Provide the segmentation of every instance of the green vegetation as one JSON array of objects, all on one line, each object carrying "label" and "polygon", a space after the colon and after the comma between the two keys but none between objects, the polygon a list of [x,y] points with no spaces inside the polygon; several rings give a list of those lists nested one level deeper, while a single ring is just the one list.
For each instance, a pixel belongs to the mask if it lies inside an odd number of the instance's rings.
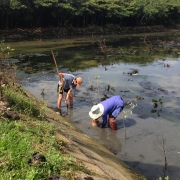
[{"label": "green vegetation", "polygon": [[11,54],[14,50],[15,49],[11,49],[10,46],[5,47],[4,42],[5,44],[5,40],[1,40],[0,43],[0,58],[3,57],[1,58],[6,58],[6,56]]},{"label": "green vegetation", "polygon": [[[60,131],[60,127],[55,127],[53,124],[49,123],[45,120],[46,104],[30,97],[26,93],[23,89],[15,84],[12,80],[13,79],[9,73],[0,73],[1,85],[1,102],[8,102],[9,106],[5,107],[1,106],[0,113],[0,179],[16,179],[39,180],[39,179],[44,180],[48,179],[54,176],[61,176],[71,180],[76,179],[75,173],[80,172],[91,174],[91,172],[84,167],[78,160],[71,156],[66,154],[65,144],[59,135]],[[19,118],[15,119],[6,114],[11,113],[18,114]]]},{"label": "green vegetation", "polygon": [[57,0],[14,0],[9,1],[5,0],[1,0],[0,5],[0,17],[2,21],[0,22],[0,26],[2,29],[9,28],[24,28],[47,27],[53,26],[56,27],[77,27],[100,26],[104,26],[109,27],[109,26],[120,29],[121,26],[156,25],[160,25],[173,26],[180,22],[180,1],[176,0],[159,0],[155,1],[143,0],[127,0],[129,1],[121,0],[82,0],[65,0],[61,1]]},{"label": "green vegetation", "polygon": [[152,108],[151,113],[157,113],[158,116],[160,116],[160,114],[162,111],[162,106],[164,102],[163,101],[163,95],[162,98],[154,99],[152,99],[153,106],[153,110]]},{"label": "green vegetation", "polygon": [[[55,136],[53,132],[53,127],[47,123],[40,123],[32,120],[27,122],[21,121],[16,122],[7,120],[8,119],[3,119],[0,124],[0,129],[1,141],[0,145],[1,151],[0,155],[1,159],[1,163],[0,167],[1,175],[0,174],[1,179],[47,179],[52,174],[61,174],[66,176],[66,171],[69,170],[73,171],[74,170],[82,168],[72,162],[76,159],[72,157],[64,155],[58,151],[63,149],[61,141],[57,142]],[[48,161],[42,162],[37,165],[36,163],[32,166],[28,165],[28,161],[36,150],[37,152],[41,151]]]},{"label": "green vegetation", "polygon": [[14,88],[9,88],[5,86],[3,89],[3,94],[7,97],[9,102],[13,108],[13,109],[22,113],[26,113],[27,115],[31,115],[38,118],[43,119],[45,114],[46,106],[44,103],[45,102],[39,102],[40,105],[38,107],[37,105],[33,100],[29,100],[29,98],[25,98],[24,96],[26,93],[24,92],[22,87],[18,87],[18,90],[19,92],[16,91],[15,93]]},{"label": "green vegetation", "polygon": [[[167,176],[163,179],[165,180],[169,180],[169,177]],[[160,177],[156,180],[164,180],[162,179],[164,178]]]}]

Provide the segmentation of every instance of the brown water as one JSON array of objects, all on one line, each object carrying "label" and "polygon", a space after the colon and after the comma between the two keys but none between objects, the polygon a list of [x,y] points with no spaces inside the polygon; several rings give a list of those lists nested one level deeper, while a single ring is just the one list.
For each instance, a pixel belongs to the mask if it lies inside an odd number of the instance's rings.
[{"label": "brown water", "polygon": [[[150,179],[156,179],[164,176],[165,156],[167,157],[167,169],[165,175],[170,177],[171,180],[180,179],[180,145],[179,141],[180,137],[180,92],[179,88],[180,72],[180,51],[179,46],[180,42],[178,33],[162,34],[145,34],[128,36],[104,37],[83,37],[44,41],[13,43],[8,45],[18,50],[18,52],[31,53],[31,56],[25,57],[19,62],[18,76],[22,85],[30,92],[40,99],[44,99],[50,107],[56,109],[57,97],[56,91],[58,78],[53,59],[52,60],[51,49],[55,53],[57,62],[61,71],[83,77],[84,82],[81,88],[77,88],[74,99],[74,109],[67,109],[64,103],[62,106],[63,116],[74,123],[79,129],[105,146],[136,171]],[[133,113],[124,119],[126,128],[123,128],[123,119],[122,112],[118,117],[118,130],[114,131],[107,128],[101,129],[97,127],[91,127],[88,113],[93,103],[99,102],[105,95],[109,97],[118,94],[123,98],[125,102],[132,102],[139,105],[133,109]],[[106,38],[105,44],[108,46],[107,56],[100,55],[94,52],[101,50],[96,42]],[[136,68],[139,72],[135,75],[127,74]],[[157,100],[157,106],[155,109],[152,99]],[[45,95],[42,97],[41,93],[44,89]],[[94,91],[88,88],[93,85]],[[161,107],[159,98],[163,102]],[[127,105],[124,110],[126,110],[130,107]],[[109,84],[110,90],[106,90]],[[141,100],[137,99],[141,96]]]}]

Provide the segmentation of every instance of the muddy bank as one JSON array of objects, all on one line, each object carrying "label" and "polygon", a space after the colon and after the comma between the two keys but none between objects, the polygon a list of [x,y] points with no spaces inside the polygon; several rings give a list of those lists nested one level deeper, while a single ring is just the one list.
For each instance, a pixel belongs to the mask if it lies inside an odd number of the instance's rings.
[{"label": "muddy bank", "polygon": [[[59,132],[59,136],[68,144],[67,149],[68,153],[80,160],[89,170],[91,170],[97,174],[96,176],[91,176],[91,179],[98,180],[108,179],[115,180],[145,180],[146,178],[140,175],[127,166],[124,162],[117,158],[114,154],[91,138],[79,130],[70,122],[69,122],[62,117],[58,115],[55,111],[48,107],[46,115],[46,118],[49,122],[54,123],[58,126],[61,126],[61,132]],[[85,175],[81,174],[80,179],[84,179]]]},{"label": "muddy bank", "polygon": [[165,32],[171,30],[161,25],[156,25],[158,26],[145,26],[127,27],[111,28],[103,27],[99,27],[79,28],[63,28],[65,27],[59,28],[41,28],[41,27],[34,29],[24,29],[18,28],[11,30],[0,30],[0,39],[4,39],[6,42],[15,41],[29,40],[42,39],[48,39],[64,37],[69,36],[88,35],[117,35],[135,33],[144,33],[161,32]]}]

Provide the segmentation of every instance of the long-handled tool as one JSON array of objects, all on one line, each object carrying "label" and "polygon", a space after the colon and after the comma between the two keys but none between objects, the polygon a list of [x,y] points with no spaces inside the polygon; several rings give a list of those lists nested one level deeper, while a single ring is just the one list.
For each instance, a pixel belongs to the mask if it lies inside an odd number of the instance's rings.
[{"label": "long-handled tool", "polygon": [[56,66],[56,69],[59,77],[59,72],[57,64],[53,51],[51,51],[54,61],[54,62]]},{"label": "long-handled tool", "polygon": [[[58,76],[59,76],[59,72],[57,64],[53,51],[51,51],[54,61],[55,65],[56,65],[56,69]],[[59,77],[61,83],[62,85],[63,94],[64,94],[63,85],[63,80]],[[68,105],[67,103],[67,107],[68,109]]]}]

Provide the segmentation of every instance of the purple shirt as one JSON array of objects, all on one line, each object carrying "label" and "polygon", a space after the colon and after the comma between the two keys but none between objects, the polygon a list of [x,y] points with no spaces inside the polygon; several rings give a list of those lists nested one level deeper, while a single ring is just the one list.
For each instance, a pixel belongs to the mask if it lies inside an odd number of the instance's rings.
[{"label": "purple shirt", "polygon": [[107,99],[101,102],[100,104],[102,104],[104,108],[104,113],[103,111],[102,118],[103,122],[102,123],[102,127],[105,127],[107,123],[107,115],[111,115],[115,117],[116,118],[123,109],[124,105],[124,103],[120,96],[114,96],[112,97]]}]

